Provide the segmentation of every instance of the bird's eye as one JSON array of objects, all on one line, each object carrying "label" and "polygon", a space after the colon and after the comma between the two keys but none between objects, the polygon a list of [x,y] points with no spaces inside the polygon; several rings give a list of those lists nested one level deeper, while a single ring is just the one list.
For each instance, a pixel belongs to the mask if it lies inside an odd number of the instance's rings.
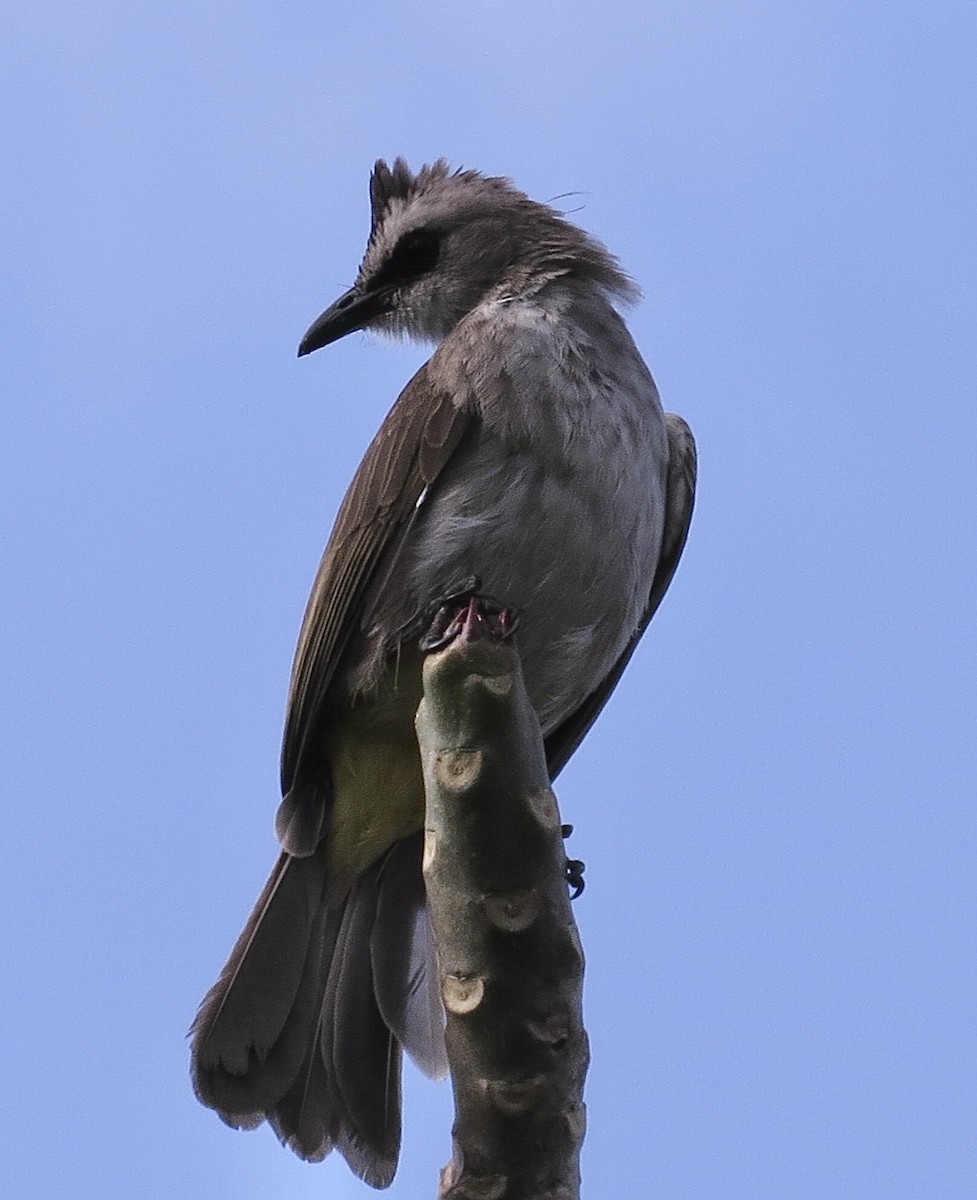
[{"label": "bird's eye", "polygon": [[392,286],[408,283],[430,270],[436,264],[440,250],[440,240],[437,234],[427,229],[417,229],[406,234],[398,241],[374,282]]},{"label": "bird's eye", "polygon": [[392,257],[396,260],[398,268],[405,274],[415,276],[430,270],[436,263],[440,247],[438,236],[430,230],[420,229],[409,233],[400,240],[394,250]]}]

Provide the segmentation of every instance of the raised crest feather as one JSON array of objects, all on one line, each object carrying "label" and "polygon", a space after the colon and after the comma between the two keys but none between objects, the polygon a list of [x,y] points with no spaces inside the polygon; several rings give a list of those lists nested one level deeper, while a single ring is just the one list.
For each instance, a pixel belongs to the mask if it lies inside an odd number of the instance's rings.
[{"label": "raised crest feather", "polygon": [[403,157],[397,157],[392,170],[383,159],[377,159],[370,180],[370,190],[372,225],[374,229],[380,224],[391,202],[395,198],[406,200],[414,183],[414,177]]},{"label": "raised crest feather", "polygon": [[[439,260],[438,276],[418,305],[418,293],[401,290],[393,315],[385,310],[369,324],[375,331],[438,340],[494,287],[512,295],[535,289],[560,276],[588,279],[620,302],[632,303],[641,293],[606,248],[552,206],[533,201],[507,177],[484,174],[471,168],[454,168],[442,157],[413,172],[403,157],[396,157],[391,167],[384,158],[376,161],[370,178],[371,230],[357,285],[367,293],[386,272],[401,237],[426,225],[451,251]],[[460,290],[465,294],[459,308],[453,293]]]}]

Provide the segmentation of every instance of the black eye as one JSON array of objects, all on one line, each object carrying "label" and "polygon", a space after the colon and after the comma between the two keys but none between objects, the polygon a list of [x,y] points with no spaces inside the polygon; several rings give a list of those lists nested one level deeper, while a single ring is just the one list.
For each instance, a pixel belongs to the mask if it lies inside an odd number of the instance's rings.
[{"label": "black eye", "polygon": [[437,261],[440,250],[440,240],[437,234],[428,229],[418,229],[405,234],[397,243],[373,281],[375,285],[394,286],[410,282],[431,269]]}]

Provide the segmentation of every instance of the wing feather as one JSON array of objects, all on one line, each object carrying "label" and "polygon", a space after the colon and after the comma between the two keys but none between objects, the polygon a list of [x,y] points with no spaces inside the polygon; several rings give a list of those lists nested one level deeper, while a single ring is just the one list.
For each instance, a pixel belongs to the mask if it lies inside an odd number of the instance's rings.
[{"label": "wing feather", "polygon": [[665,420],[669,443],[669,460],[667,472],[665,521],[659,561],[641,623],[612,669],[600,684],[574,712],[544,740],[551,780],[555,779],[591,727],[619,681],[645,629],[659,606],[675,572],[685,544],[693,511],[697,464],[694,438],[687,423],[675,413],[665,413]]},{"label": "wing feather", "polygon": [[325,824],[328,799],[321,756],[328,700],[340,659],[352,632],[360,625],[362,603],[382,559],[395,552],[420,495],[437,480],[473,418],[453,403],[450,396],[432,387],[426,367],[421,368],[402,392],[372,442],[346,494],[316,576],[300,632],[291,677],[281,764],[283,802],[277,821],[279,835],[290,854],[311,854]]}]

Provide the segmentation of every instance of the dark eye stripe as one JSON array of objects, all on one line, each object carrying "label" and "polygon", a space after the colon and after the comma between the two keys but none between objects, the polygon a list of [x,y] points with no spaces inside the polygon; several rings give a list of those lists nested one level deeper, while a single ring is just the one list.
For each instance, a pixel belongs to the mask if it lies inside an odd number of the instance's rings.
[{"label": "dark eye stripe", "polygon": [[395,286],[410,282],[431,269],[437,261],[440,250],[440,239],[436,233],[425,229],[418,229],[405,234],[394,247],[389,256],[372,281],[374,286]]}]

